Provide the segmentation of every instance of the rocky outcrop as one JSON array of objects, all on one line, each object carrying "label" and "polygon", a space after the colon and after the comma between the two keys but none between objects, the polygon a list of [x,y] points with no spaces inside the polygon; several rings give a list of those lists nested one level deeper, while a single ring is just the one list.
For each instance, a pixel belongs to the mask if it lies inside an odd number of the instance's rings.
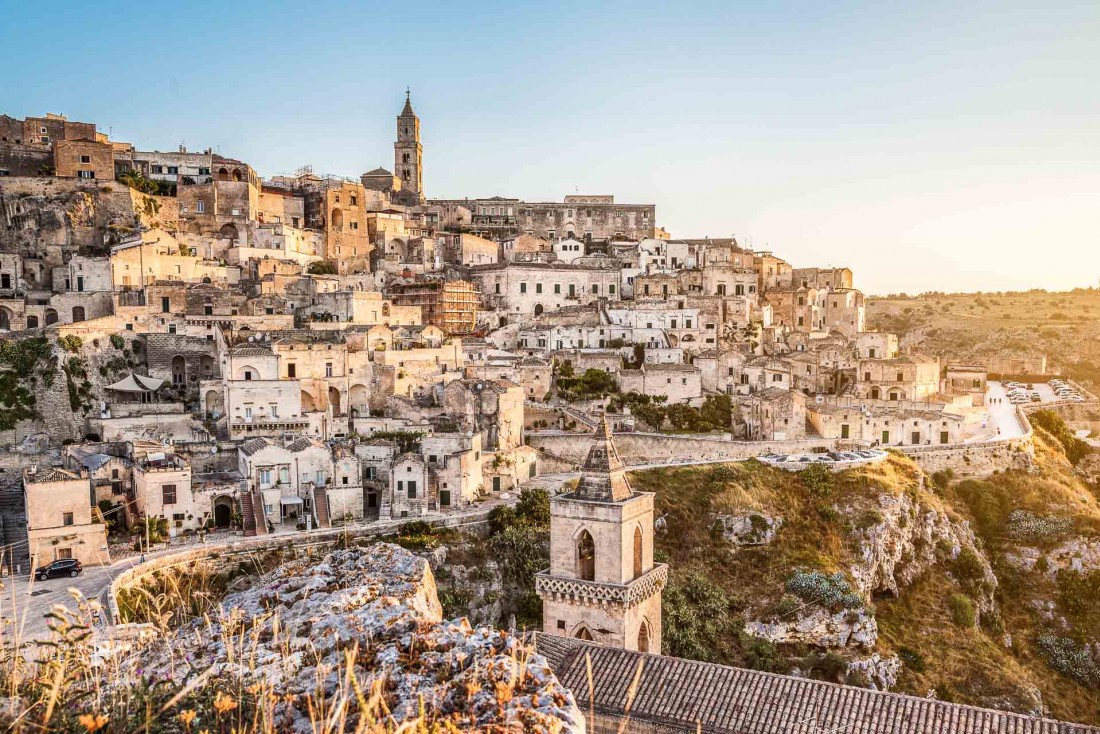
[{"label": "rocky outcrop", "polygon": [[318,711],[341,707],[343,730],[355,730],[362,717],[384,718],[397,724],[423,718],[443,724],[443,728],[537,732],[584,732],[584,719],[570,692],[559,684],[544,659],[518,638],[489,627],[472,628],[466,620],[443,621],[435,583],[427,561],[391,544],[333,551],[321,561],[305,560],[286,563],[249,589],[227,596],[222,605],[223,615],[210,622],[196,622],[144,654],[144,676],[150,680],[169,680],[183,687],[200,676],[231,684],[234,690],[264,690],[274,700],[290,702],[272,710],[279,726],[302,732],[310,731]]},{"label": "rocky outcrop", "polygon": [[441,546],[430,553],[427,558],[432,571],[436,576],[440,598],[446,609],[452,613],[465,615],[474,624],[498,625],[502,622],[503,606],[502,601],[506,593],[501,570],[497,561],[489,559],[478,565],[464,565],[447,561],[447,546]]},{"label": "rocky outcrop", "polygon": [[1052,577],[1063,570],[1085,573],[1100,569],[1100,540],[1092,538],[1075,537],[1047,550],[1023,546],[1006,553],[1005,557],[1008,562],[1017,567],[1029,571],[1038,570]]},{"label": "rocky outcrop", "polygon": [[737,514],[719,514],[714,516],[713,527],[720,531],[725,539],[735,546],[754,546],[771,544],[783,522],[783,518],[778,516],[770,516],[756,512],[748,512]]},{"label": "rocky outcrop", "polygon": [[824,609],[817,609],[789,621],[750,621],[745,626],[745,633],[779,644],[800,643],[823,648],[845,648],[849,647],[869,650],[874,648],[878,635],[877,620],[864,609],[848,609],[833,613]]},{"label": "rocky outcrop", "polygon": [[849,684],[856,684],[875,690],[890,690],[896,685],[901,669],[901,661],[897,655],[882,658],[877,652],[866,658],[849,661],[846,676]]},{"label": "rocky outcrop", "polygon": [[874,592],[885,592],[896,595],[900,588],[907,586],[937,562],[949,565],[965,552],[968,558],[976,559],[978,578],[973,580],[980,612],[989,612],[994,608],[993,595],[998,582],[988,560],[978,547],[974,534],[967,522],[953,522],[944,510],[917,502],[908,494],[883,493],[878,495],[878,507],[874,510],[852,510],[851,514],[870,519],[866,526],[855,531],[859,541],[859,562],[851,564],[849,571],[855,589],[869,599]]}]

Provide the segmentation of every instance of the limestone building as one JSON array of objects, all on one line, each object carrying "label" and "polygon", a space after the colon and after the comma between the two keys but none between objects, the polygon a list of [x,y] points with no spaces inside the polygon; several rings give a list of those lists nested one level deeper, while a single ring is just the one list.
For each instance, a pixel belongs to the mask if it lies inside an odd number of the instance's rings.
[{"label": "limestone building", "polygon": [[587,456],[581,477],[575,491],[551,498],[551,568],[536,575],[536,590],[543,601],[543,630],[549,634],[595,641],[612,647],[661,654],[661,593],[667,579],[668,566],[653,563],[653,493],[634,492],[627,478],[624,466],[613,443],[610,426],[604,418]]},{"label": "limestone building", "polygon": [[407,89],[405,106],[397,119],[397,139],[394,144],[395,154],[395,172],[402,182],[402,189],[423,201],[422,146],[420,142],[420,122],[411,105],[410,93]]}]

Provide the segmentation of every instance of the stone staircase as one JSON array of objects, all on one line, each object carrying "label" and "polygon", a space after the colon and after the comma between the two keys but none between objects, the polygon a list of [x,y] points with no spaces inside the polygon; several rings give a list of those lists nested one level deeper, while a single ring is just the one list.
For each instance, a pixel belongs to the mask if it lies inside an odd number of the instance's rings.
[{"label": "stone staircase", "polygon": [[314,511],[314,519],[318,528],[332,528],[331,522],[329,502],[326,487],[315,487],[313,491],[314,497],[313,505]]},{"label": "stone staircase", "polygon": [[268,535],[267,521],[261,496],[255,491],[249,491],[241,494],[242,521],[244,536],[249,537]]}]

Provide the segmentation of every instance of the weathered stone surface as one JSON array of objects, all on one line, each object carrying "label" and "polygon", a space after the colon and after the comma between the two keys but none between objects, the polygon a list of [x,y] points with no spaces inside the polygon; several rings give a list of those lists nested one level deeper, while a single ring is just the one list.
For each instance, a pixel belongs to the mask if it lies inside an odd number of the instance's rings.
[{"label": "weathered stone surface", "polygon": [[767,545],[774,539],[776,534],[783,523],[783,518],[778,516],[770,516],[756,512],[747,512],[738,514],[719,514],[714,516],[714,525],[719,528],[724,538],[734,545],[739,546],[746,546]]},{"label": "weathered stone surface", "polygon": [[877,653],[873,653],[870,657],[853,660],[848,663],[847,674],[849,683],[858,683],[874,690],[891,690],[896,684],[901,668],[901,661],[897,655],[884,658]]},{"label": "weathered stone surface", "polygon": [[865,610],[844,610],[834,613],[821,609],[817,609],[806,615],[787,621],[774,622],[750,621],[745,626],[746,633],[780,644],[801,643],[824,648],[843,648],[847,647],[872,649],[877,641],[877,620]]},{"label": "weathered stone surface", "polygon": [[[1049,576],[1054,577],[1059,571],[1067,570],[1085,573],[1100,569],[1100,540],[1077,537],[1066,541],[1051,549],[1044,550],[1028,547],[1019,547],[1005,554],[1006,560],[1013,565],[1024,570],[1036,570],[1037,564]],[[1040,558],[1044,558],[1044,564],[1039,563]]]},{"label": "weathered stone surface", "polygon": [[[171,679],[183,684],[206,671],[215,679],[239,681],[246,687],[262,682],[277,696],[295,702],[284,709],[285,724],[297,731],[310,731],[309,696],[339,696],[347,671],[347,654],[355,650],[354,674],[364,692],[380,682],[390,714],[397,723],[417,718],[422,705],[427,719],[445,720],[464,730],[495,726],[503,731],[584,732],[584,719],[570,692],[559,684],[544,659],[518,638],[489,627],[472,628],[465,619],[442,621],[434,579],[427,561],[391,544],[334,551],[320,561],[302,560],[285,564],[248,589],[226,597],[222,616],[209,624],[196,621],[174,638],[146,651],[145,676]],[[352,730],[360,712],[355,694],[342,697],[349,709],[346,727]]]}]

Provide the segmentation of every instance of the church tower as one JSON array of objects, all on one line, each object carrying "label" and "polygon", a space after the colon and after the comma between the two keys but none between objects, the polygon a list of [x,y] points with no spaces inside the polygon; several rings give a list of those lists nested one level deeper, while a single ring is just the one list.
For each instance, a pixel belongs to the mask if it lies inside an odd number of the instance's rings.
[{"label": "church tower", "polygon": [[419,119],[414,112],[411,105],[411,91],[407,89],[405,106],[397,119],[397,139],[394,144],[395,152],[395,163],[394,174],[402,180],[402,189],[410,192],[423,201],[424,197],[422,174],[422,147],[420,141]]},{"label": "church tower", "polygon": [[668,565],[653,563],[654,493],[634,492],[613,442],[611,430],[605,416],[589,450],[576,490],[551,498],[551,568],[536,575],[536,590],[543,601],[543,633],[591,640],[611,647],[660,654],[662,633],[661,594],[667,579]]}]

